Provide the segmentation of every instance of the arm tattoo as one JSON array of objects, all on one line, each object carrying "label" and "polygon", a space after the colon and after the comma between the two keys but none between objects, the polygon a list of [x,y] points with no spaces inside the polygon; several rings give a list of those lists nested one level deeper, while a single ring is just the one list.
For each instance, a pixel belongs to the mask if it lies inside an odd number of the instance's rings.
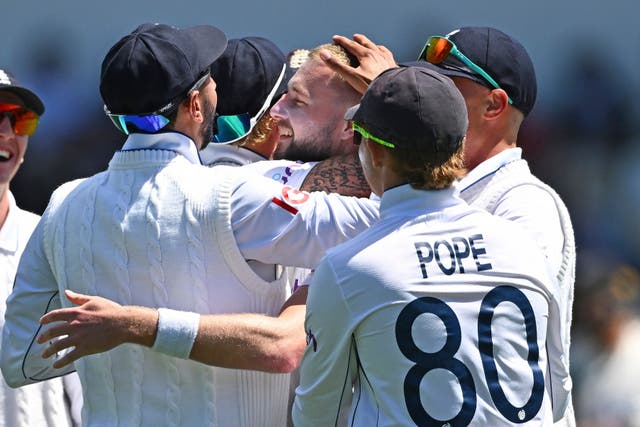
[{"label": "arm tattoo", "polygon": [[300,190],[307,191],[324,191],[328,193],[337,193],[348,196],[365,197],[369,197],[371,190],[364,176],[358,157],[357,153],[334,157],[323,161],[314,166],[304,180]]}]

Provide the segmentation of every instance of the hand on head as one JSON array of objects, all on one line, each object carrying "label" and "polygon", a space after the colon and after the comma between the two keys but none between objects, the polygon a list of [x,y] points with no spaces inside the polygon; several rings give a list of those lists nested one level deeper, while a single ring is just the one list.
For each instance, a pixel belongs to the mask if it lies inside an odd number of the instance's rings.
[{"label": "hand on head", "polygon": [[320,56],[326,65],[337,73],[357,91],[363,95],[372,80],[385,70],[397,67],[395,60],[391,51],[382,45],[377,45],[365,36],[360,34],[355,34],[352,40],[342,36],[337,35],[333,37],[333,41],[342,47],[357,58],[359,62],[359,67],[352,67],[333,58],[330,51],[325,50],[320,52]]}]

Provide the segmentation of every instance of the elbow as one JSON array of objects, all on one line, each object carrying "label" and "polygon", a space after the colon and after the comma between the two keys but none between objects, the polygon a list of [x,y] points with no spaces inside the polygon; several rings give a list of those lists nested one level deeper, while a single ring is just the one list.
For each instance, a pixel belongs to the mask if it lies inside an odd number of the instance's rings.
[{"label": "elbow", "polygon": [[268,371],[272,373],[291,373],[299,366],[300,360],[295,357],[287,357],[283,355],[283,356],[272,358],[274,359],[268,362]]},{"label": "elbow", "polygon": [[291,373],[300,365],[302,354],[295,346],[280,345],[276,347],[262,358],[259,364],[262,368],[261,370],[272,373]]},{"label": "elbow", "polygon": [[273,350],[265,360],[267,371],[274,373],[290,373],[297,369],[300,364],[306,345],[305,339],[298,336],[299,337],[289,337],[288,339],[282,340],[273,347]]}]

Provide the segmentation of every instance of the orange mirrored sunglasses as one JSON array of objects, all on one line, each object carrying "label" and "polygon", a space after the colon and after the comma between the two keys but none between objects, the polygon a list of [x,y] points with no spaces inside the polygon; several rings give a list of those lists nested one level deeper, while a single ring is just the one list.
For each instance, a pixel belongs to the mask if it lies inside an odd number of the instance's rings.
[{"label": "orange mirrored sunglasses", "polygon": [[17,135],[29,136],[33,135],[37,127],[39,121],[39,117],[35,112],[15,104],[0,103],[0,121],[7,117],[10,121],[13,131]]}]

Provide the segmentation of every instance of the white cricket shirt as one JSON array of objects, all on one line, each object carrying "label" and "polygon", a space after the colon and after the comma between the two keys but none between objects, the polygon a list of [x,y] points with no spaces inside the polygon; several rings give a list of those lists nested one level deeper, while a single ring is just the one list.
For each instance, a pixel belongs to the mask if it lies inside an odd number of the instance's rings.
[{"label": "white cricket shirt", "polygon": [[[79,426],[82,401],[80,386],[78,382],[77,389],[64,391],[67,383],[62,378],[56,378],[51,380],[14,389],[9,387],[4,380],[0,378],[0,427],[29,426],[58,427],[74,426],[73,419]],[[4,316],[6,309],[6,300],[12,290],[16,271],[21,254],[39,219],[37,215],[21,209],[16,205],[15,200],[11,193],[7,188],[9,200],[9,212],[4,224],[0,228],[0,331],[4,325]]]},{"label": "white cricket shirt", "polygon": [[308,344],[301,366],[301,382],[296,392],[293,415],[296,426],[327,426],[335,424],[339,413],[354,388],[349,426],[436,425],[508,426],[518,423],[531,426],[550,425],[554,416],[562,415],[571,385],[566,364],[561,358],[547,359],[548,350],[561,354],[560,317],[553,281],[537,244],[518,226],[467,205],[451,189],[439,191],[420,191],[405,185],[387,191],[381,196],[381,220],[357,237],[329,251],[316,270],[307,303],[306,328]]}]

